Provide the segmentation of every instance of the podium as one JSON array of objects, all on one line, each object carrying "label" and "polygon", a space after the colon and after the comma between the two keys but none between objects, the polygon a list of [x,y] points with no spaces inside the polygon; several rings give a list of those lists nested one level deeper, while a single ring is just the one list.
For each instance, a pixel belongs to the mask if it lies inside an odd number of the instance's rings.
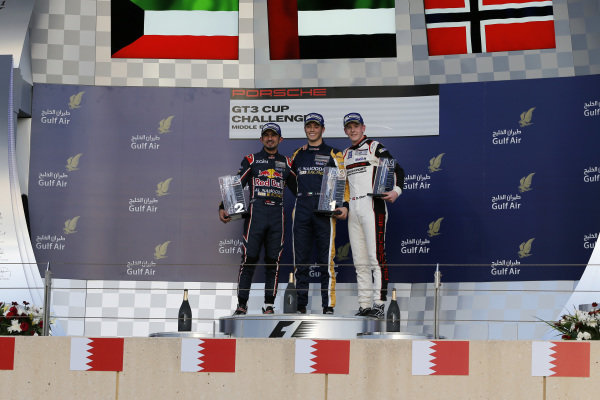
[{"label": "podium", "polygon": [[357,335],[372,332],[380,332],[384,327],[384,321],[368,317],[309,314],[271,314],[267,315],[257,314],[225,317],[219,318],[219,329],[221,333],[238,338],[296,338],[341,339],[356,339]]}]

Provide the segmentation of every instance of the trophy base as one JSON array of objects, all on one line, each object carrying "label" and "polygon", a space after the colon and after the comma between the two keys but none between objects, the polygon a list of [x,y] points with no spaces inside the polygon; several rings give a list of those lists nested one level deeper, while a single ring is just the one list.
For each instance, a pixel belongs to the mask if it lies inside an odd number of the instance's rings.
[{"label": "trophy base", "polygon": [[229,216],[230,220],[233,221],[245,218],[248,216],[248,213],[244,212],[245,213],[231,214]]},{"label": "trophy base", "polygon": [[381,198],[385,196],[385,194],[379,193],[367,193],[368,196],[375,198]]},{"label": "trophy base", "polygon": [[338,210],[331,210],[333,211],[327,210],[314,210],[314,213],[320,215],[327,216],[331,217],[335,215],[339,215],[343,213],[342,212]]}]

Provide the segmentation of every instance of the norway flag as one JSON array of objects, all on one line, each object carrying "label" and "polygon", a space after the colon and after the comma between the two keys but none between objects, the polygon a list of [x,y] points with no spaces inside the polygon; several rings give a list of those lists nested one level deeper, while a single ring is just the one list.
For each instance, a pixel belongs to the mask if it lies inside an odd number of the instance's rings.
[{"label": "norway flag", "polygon": [[429,52],[429,56],[453,54],[477,53],[555,48],[555,37],[552,1],[518,0],[425,0],[425,17]]}]

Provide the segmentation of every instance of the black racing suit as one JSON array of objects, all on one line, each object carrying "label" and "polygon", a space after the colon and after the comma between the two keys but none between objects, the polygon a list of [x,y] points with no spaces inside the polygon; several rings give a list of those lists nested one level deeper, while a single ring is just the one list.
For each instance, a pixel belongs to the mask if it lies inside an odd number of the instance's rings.
[{"label": "black racing suit", "polygon": [[[322,307],[335,307],[336,300],[335,293],[335,287],[336,279],[334,267],[335,247],[335,232],[336,220],[331,217],[313,213],[318,207],[324,166],[343,168],[342,160],[343,156],[340,151],[329,146],[324,143],[318,146],[308,146],[296,150],[292,157],[292,172],[296,174],[298,190],[293,219],[293,236],[296,285],[298,296],[298,309],[305,309],[308,303],[308,294],[310,265],[315,261],[319,266],[321,285]],[[317,251],[316,260],[312,259],[313,249],[313,244],[316,244]]]},{"label": "black racing suit", "polygon": [[277,291],[279,263],[284,241],[284,226],[283,195],[286,184],[295,195],[296,191],[296,176],[291,170],[291,159],[278,153],[269,155],[264,149],[258,153],[247,155],[242,161],[238,173],[243,186],[250,186],[250,203],[247,217],[245,218],[243,235],[244,247],[238,278],[238,304],[246,308],[255,267],[260,255],[261,246],[265,247],[265,304],[273,304]]}]

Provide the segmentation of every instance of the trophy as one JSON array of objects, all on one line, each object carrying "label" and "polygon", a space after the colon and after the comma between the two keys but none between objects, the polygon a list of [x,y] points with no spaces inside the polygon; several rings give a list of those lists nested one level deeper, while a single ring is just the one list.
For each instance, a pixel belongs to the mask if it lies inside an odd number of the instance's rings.
[{"label": "trophy", "polygon": [[242,185],[239,176],[235,175],[231,176],[222,176],[218,178],[224,207],[225,210],[231,219],[234,220],[242,218],[247,211],[247,204]]},{"label": "trophy", "polygon": [[346,181],[346,171],[335,167],[325,167],[321,187],[321,192],[318,205],[318,209],[314,211],[315,213],[329,216],[341,214],[341,211],[335,211],[335,209],[343,204]]},{"label": "trophy", "polygon": [[373,187],[373,193],[368,193],[369,196],[376,197],[382,197],[386,194],[384,193],[392,190],[394,186],[394,181],[395,159],[389,158],[381,158],[377,167]]}]

